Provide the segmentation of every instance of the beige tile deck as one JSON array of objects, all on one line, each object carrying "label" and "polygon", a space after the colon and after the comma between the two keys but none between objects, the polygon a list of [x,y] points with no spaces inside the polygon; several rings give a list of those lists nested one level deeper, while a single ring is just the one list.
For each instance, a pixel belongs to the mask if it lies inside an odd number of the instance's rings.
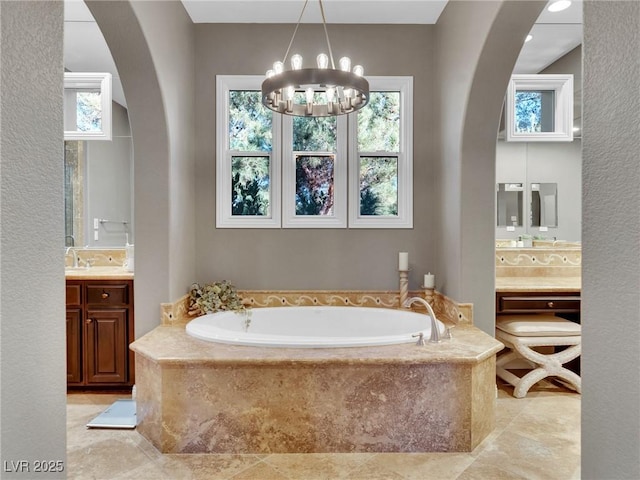
[{"label": "beige tile deck", "polygon": [[554,383],[543,381],[532,388],[525,399],[516,399],[511,396],[512,387],[499,384],[496,429],[471,453],[428,453],[398,454],[394,453],[233,455],[205,454],[162,455],[135,430],[89,430],[84,425],[122,395],[74,393],[68,395],[68,478],[82,480],[96,479],[177,480],[341,480],[395,480],[467,480],[478,479],[577,480],[580,476],[580,395]]}]

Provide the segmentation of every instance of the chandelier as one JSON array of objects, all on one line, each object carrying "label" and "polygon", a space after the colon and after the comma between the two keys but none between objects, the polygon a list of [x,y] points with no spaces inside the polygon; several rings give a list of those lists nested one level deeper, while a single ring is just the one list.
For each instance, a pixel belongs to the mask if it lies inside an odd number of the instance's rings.
[{"label": "chandelier", "polygon": [[[302,10],[283,60],[274,62],[273,69],[268,70],[262,85],[262,103],[271,110],[283,114],[296,116],[319,117],[334,116],[352,113],[364,107],[369,100],[369,83],[363,76],[363,66],[357,65],[351,69],[351,60],[347,57],[342,57],[339,61],[339,69],[336,69],[328,34],[322,0],[319,0],[320,11],[329,55],[321,53],[316,57],[317,68],[302,68],[303,59],[300,54],[291,55],[291,70],[285,70],[284,66],[308,2],[305,0]],[[305,95],[295,95],[300,91]]]}]

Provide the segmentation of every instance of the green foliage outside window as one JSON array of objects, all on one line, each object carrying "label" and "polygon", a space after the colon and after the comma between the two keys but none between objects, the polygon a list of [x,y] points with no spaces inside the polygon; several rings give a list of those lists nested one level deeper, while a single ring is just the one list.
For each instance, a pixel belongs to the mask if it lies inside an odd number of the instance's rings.
[{"label": "green foliage outside window", "polygon": [[296,161],[296,197],[295,201],[296,209],[296,215],[332,215],[334,202],[334,156],[297,156]]},{"label": "green foliage outside window", "polygon": [[363,152],[399,152],[400,146],[400,92],[371,92],[368,105],[358,112],[358,151]]},{"label": "green foliage outside window", "polygon": [[304,151],[308,152],[329,151],[335,151],[337,144],[337,122],[336,117],[319,117],[315,118],[299,117],[293,117],[293,151]]},{"label": "green foliage outside window", "polygon": [[102,131],[102,108],[101,93],[98,91],[78,91],[76,98],[76,126],[78,131],[87,132]]},{"label": "green foliage outside window", "polygon": [[229,148],[233,151],[270,152],[272,148],[272,114],[261,103],[261,91],[229,91]]},{"label": "green foliage outside window", "polygon": [[398,170],[397,157],[360,157],[360,215],[385,216],[394,216],[398,214]]},{"label": "green foliage outside window", "polygon": [[231,191],[232,199],[232,215],[261,216],[268,216],[270,203],[270,186],[269,157],[233,157],[231,173],[232,175],[232,187]]}]

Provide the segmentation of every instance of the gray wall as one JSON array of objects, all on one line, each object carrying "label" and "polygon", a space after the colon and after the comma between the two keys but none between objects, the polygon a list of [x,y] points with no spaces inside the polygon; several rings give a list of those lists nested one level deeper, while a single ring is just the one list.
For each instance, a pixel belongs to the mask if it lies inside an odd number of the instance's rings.
[{"label": "gray wall", "polygon": [[193,149],[194,60],[193,25],[181,4],[174,1],[149,1],[139,2],[117,1],[86,1],[103,34],[116,64],[126,96],[134,147],[134,205],[136,248],[135,329],[137,338],[160,324],[160,303],[175,301],[186,293],[195,276],[195,230]]},{"label": "gray wall", "polygon": [[[496,151],[496,183],[523,183],[525,187],[524,198],[524,220],[523,227],[516,227],[514,232],[507,231],[505,227],[496,227],[496,239],[515,239],[524,233],[571,241],[581,241],[581,175],[582,161],[581,142],[578,138],[572,142],[510,142],[498,141]],[[530,183],[556,183],[558,187],[558,228],[549,228],[547,232],[540,232],[539,227],[530,227]]]},{"label": "gray wall", "polygon": [[28,461],[33,469],[34,460],[66,461],[66,394],[64,275],[63,251],[64,239],[63,188],[63,2],[2,2],[0,7],[0,202],[2,209],[0,220],[0,424],[0,447],[3,478],[63,478],[65,473],[37,475],[33,472],[18,474],[6,472],[5,462]]},{"label": "gray wall", "polygon": [[474,303],[474,323],[488,333],[494,335],[495,315],[495,161],[496,139],[504,96],[509,79],[525,37],[546,3],[542,1],[501,2],[497,1],[452,1],[447,4],[437,24],[437,119],[438,142],[440,150],[435,165],[437,197],[434,204],[436,216],[433,226],[436,232],[437,287],[455,300]]},{"label": "gray wall", "polygon": [[[347,55],[365,67],[365,75],[408,75],[414,78],[414,229],[215,229],[215,110],[215,75],[220,74],[263,74],[287,46],[293,29],[293,25],[225,25],[197,24],[196,29],[196,90],[198,94],[196,106],[196,196],[197,280],[203,282],[226,279],[243,289],[364,289],[393,290],[398,288],[398,251],[409,251],[411,288],[420,288],[423,273],[434,272],[433,177],[434,144],[433,129],[434,35],[432,26],[394,25],[329,25],[329,34],[335,59]],[[313,59],[325,46],[321,25],[305,25],[300,26],[292,51],[297,51],[307,59]]]},{"label": "gray wall", "polygon": [[[113,102],[112,117],[112,141],[86,141],[85,170],[85,227],[84,237],[89,247],[124,247],[127,232],[131,233],[133,205],[132,199],[133,167],[133,146],[127,111],[123,106]],[[104,223],[99,226],[99,239],[94,241],[93,218],[107,219],[115,222],[128,221],[127,227],[121,223]],[[133,235],[129,235],[129,242],[134,243]]]},{"label": "gray wall", "polygon": [[582,411],[582,476],[586,479],[640,479],[640,219],[638,213],[640,209],[640,124],[639,120],[640,104],[640,3],[635,1],[619,2],[588,1],[584,1],[584,41],[583,210],[583,266],[582,313],[583,337],[582,376],[583,382]]}]

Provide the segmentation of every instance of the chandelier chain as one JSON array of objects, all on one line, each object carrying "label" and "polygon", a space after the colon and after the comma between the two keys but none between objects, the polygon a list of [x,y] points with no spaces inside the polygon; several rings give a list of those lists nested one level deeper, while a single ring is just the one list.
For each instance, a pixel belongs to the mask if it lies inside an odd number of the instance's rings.
[{"label": "chandelier chain", "polygon": [[319,0],[319,4],[321,13],[325,36],[328,48],[329,53],[329,57],[331,61],[331,65],[333,69],[335,69],[335,65],[333,56],[330,42],[327,30],[326,20],[323,5],[322,0]]},{"label": "chandelier chain", "polygon": [[295,28],[289,44],[287,48],[284,56],[282,62],[285,63],[294,40],[298,29],[300,25],[303,16],[309,0],[305,0],[305,2],[299,17]]}]

